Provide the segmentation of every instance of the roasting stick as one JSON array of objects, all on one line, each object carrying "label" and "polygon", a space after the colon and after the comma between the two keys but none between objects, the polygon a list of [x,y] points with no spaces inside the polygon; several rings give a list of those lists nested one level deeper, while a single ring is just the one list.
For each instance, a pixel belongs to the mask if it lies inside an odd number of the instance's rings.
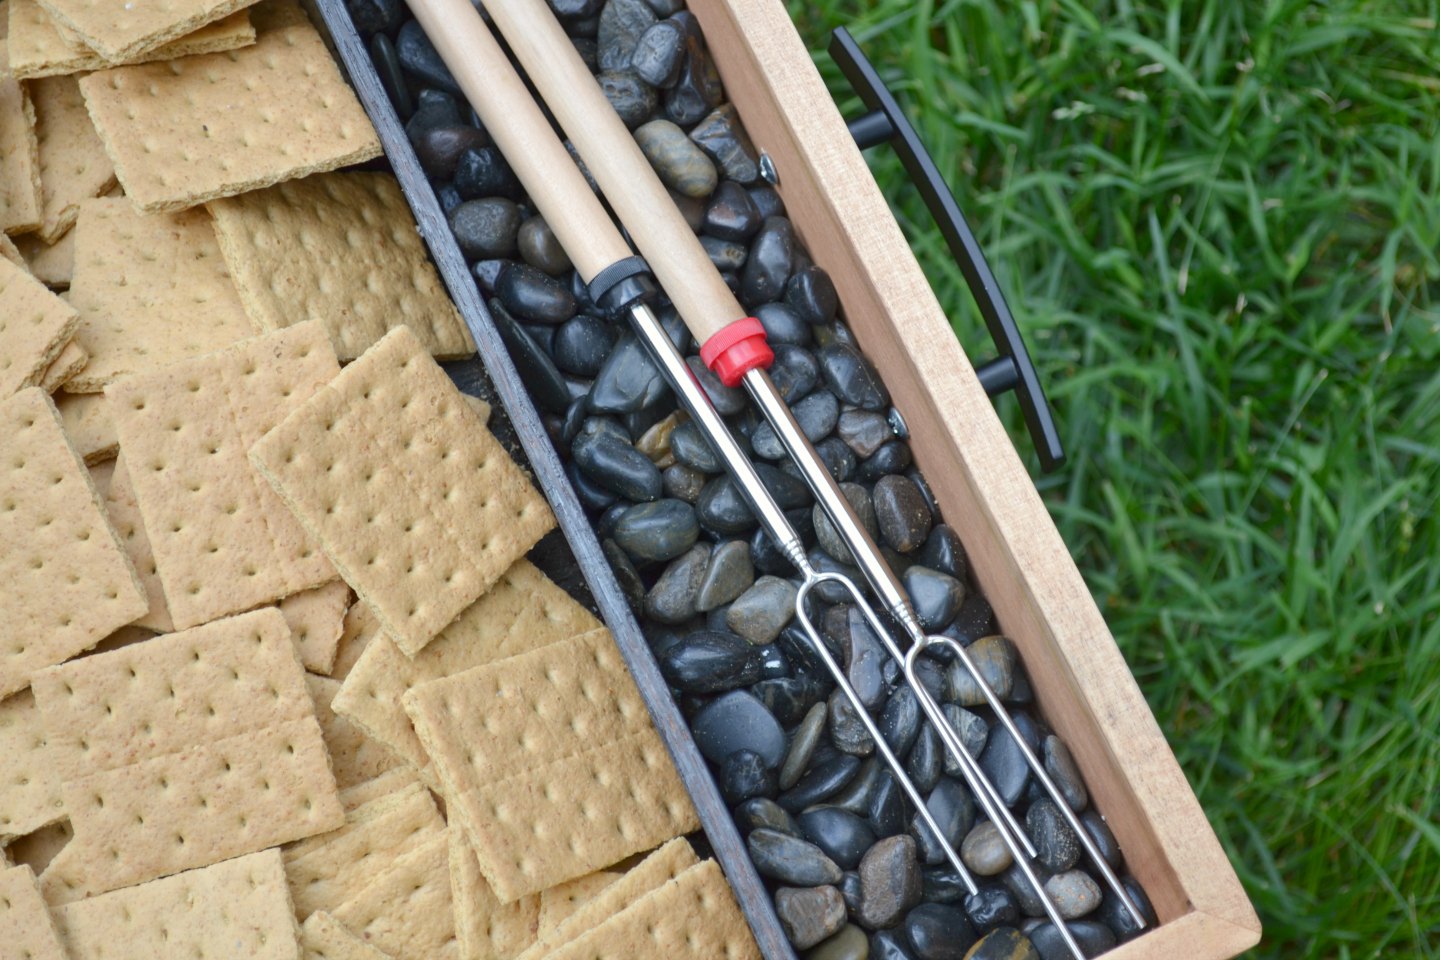
[{"label": "roasting stick", "polygon": [[[1111,888],[1140,927],[1145,925],[1144,917],[1014,723],[1013,718],[980,673],[967,650],[949,638],[926,635],[897,580],[764,371],[772,357],[758,321],[746,317],[656,175],[543,0],[493,0],[489,13],[644,255],[701,347],[702,359],[730,386],[742,382],[802,473],[820,503],[845,540],[871,587],[910,637],[913,646],[904,657],[882,632],[892,655],[902,662],[925,712],[1010,847],[1072,949],[1079,952],[1055,908],[1015,846],[1034,856],[1034,848],[970,756],[914,673],[918,654],[929,646],[948,646],[973,677],[987,702],[1022,751],[1034,775],[1053,800]],[[979,787],[970,779],[978,773]]]},{"label": "roasting stick", "polygon": [[[801,574],[803,582],[795,601],[796,613],[809,640],[870,734],[887,766],[941,846],[947,859],[972,894],[979,888],[952,845],[947,842],[920,794],[819,634],[807,610],[807,597],[820,585],[833,582],[848,591],[878,636],[886,636],[883,623],[855,584],[840,574],[818,572],[809,562],[802,541],[713,406],[646,302],[655,291],[643,261],[633,256],[626,243],[469,0],[410,0],[411,8],[540,211],[566,249],[597,303],[617,317],[626,314],[687,412],[717,451],[764,529]],[[707,277],[698,277],[691,291],[706,288]],[[713,285],[728,294],[728,289],[716,274]],[[664,206],[675,209],[665,194]]]}]

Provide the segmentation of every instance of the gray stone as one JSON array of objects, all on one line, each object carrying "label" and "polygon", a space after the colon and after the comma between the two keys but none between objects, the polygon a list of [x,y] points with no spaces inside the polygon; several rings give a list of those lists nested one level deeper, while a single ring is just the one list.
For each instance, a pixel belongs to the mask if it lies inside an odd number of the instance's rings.
[{"label": "gray stone", "polygon": [[732,603],[726,618],[727,626],[759,647],[773,642],[794,616],[794,605],[797,589],[790,581],[775,576],[762,576]]},{"label": "gray stone", "polygon": [[650,503],[639,504],[629,509],[616,525],[612,538],[633,559],[642,562],[663,562],[678,556],[690,548],[698,539],[699,529],[694,508],[682,501],[671,499],[663,499]]},{"label": "gray stone", "polygon": [[676,124],[668,120],[660,119],[643,124],[634,131],[636,142],[662,181],[674,191],[690,197],[707,197],[714,191],[718,181],[718,175],[714,164]]},{"label": "gray stone", "polygon": [[734,600],[754,583],[754,571],[748,543],[740,539],[719,544],[709,558],[709,566],[704,570],[693,608],[703,614]]},{"label": "gray stone", "polygon": [[662,623],[674,625],[682,624],[694,617],[697,611],[696,600],[713,550],[708,543],[698,543],[684,554],[670,563],[646,596],[644,608],[647,616]]},{"label": "gray stone", "polygon": [[[816,504],[813,509],[813,518],[817,541],[826,554],[840,564],[851,565],[854,561],[849,548],[820,505]],[[856,483],[841,483],[840,488],[860,523],[874,539],[878,533],[873,506],[869,492],[864,486]]]},{"label": "gray stone", "polygon": [[750,833],[746,841],[748,850],[757,870],[761,875],[788,885],[804,887],[838,884],[842,878],[842,871],[819,847],[807,841],[767,828],[758,828]]},{"label": "gray stone", "polygon": [[869,943],[863,930],[852,924],[847,924],[841,931],[813,948],[806,953],[804,960],[866,960],[869,956]]},{"label": "gray stone", "polygon": [[1012,865],[1013,857],[1003,839],[1000,831],[993,822],[986,820],[975,825],[965,837],[959,852],[965,866],[978,876],[995,876],[1001,874]]},{"label": "gray stone", "polygon": [[645,82],[655,87],[668,88],[678,80],[684,51],[684,31],[680,25],[669,19],[651,25],[638,39],[630,60],[630,68]]},{"label": "gray stone", "polygon": [[[979,757],[985,748],[989,734],[989,727],[981,717],[954,704],[946,703],[941,705],[941,710],[963,745],[973,757]],[[958,760],[953,759],[947,750],[944,765],[945,774],[956,777],[962,777],[962,769]]]},{"label": "gray stone", "polygon": [[1088,805],[1088,792],[1081,773],[1067,747],[1058,737],[1051,735],[1044,740],[1042,747],[1043,764],[1047,773],[1055,783],[1071,809],[1078,813]]},{"label": "gray stone", "polygon": [[868,928],[876,930],[895,926],[909,910],[919,903],[922,892],[922,880],[915,841],[908,834],[879,840],[862,858],[859,868],[861,888],[860,922]]},{"label": "gray stone", "polygon": [[758,154],[740,122],[733,106],[725,103],[706,116],[690,131],[690,137],[719,167],[726,179],[743,184],[753,184],[759,177]]},{"label": "gray stone", "polygon": [[653,9],[643,0],[608,0],[600,14],[597,36],[599,66],[603,70],[621,70],[629,67],[641,37],[658,21]]},{"label": "gray stone", "polygon": [[779,772],[779,786],[781,790],[789,790],[797,784],[808,767],[825,730],[828,713],[826,703],[818,703],[812,706],[794,733]]},{"label": "gray stone", "polygon": [[877,481],[871,496],[883,544],[902,553],[910,553],[922,545],[929,534],[933,520],[933,516],[924,496],[913,481],[902,475],[889,475]]},{"label": "gray stone", "polygon": [[647,122],[656,109],[658,98],[655,88],[631,70],[607,70],[595,77],[604,95],[626,126],[632,130]]},{"label": "gray stone", "polygon": [[777,890],[774,897],[777,915],[788,939],[798,949],[807,949],[838,933],[845,924],[846,908],[842,895],[836,887],[827,885],[813,888],[799,888],[783,887]]},{"label": "gray stone", "polygon": [[[1002,636],[994,635],[979,639],[965,649],[987,686],[1003,701],[1010,697],[1016,671],[1016,653],[1012,643]],[[947,677],[950,689],[950,699],[961,706],[970,707],[985,706],[988,702],[974,676],[958,657],[949,667]]]},{"label": "gray stone", "polygon": [[718,697],[699,711],[690,724],[699,750],[714,764],[721,764],[727,756],[739,749],[749,749],[759,754],[769,765],[778,765],[783,756],[786,744],[784,730],[759,700],[746,691],[736,690]]},{"label": "gray stone", "polygon": [[529,218],[521,226],[518,233],[517,244],[520,255],[527,263],[549,275],[558,277],[566,275],[573,269],[573,265],[553,231],[543,217],[537,215]]},{"label": "gray stone", "polygon": [[1084,870],[1069,870],[1052,876],[1044,885],[1045,891],[1064,919],[1073,920],[1087,915],[1101,905],[1101,888]]},{"label": "gray stone", "polygon": [[1060,872],[1068,870],[1078,862],[1083,849],[1075,832],[1067,822],[1058,806],[1046,796],[1034,802],[1026,813],[1026,830],[1036,850],[1039,862],[1052,872]]},{"label": "gray stone", "polygon": [[893,430],[884,415],[877,412],[858,409],[851,409],[840,414],[837,425],[838,435],[860,458],[867,458],[874,454],[884,444],[894,438]]}]

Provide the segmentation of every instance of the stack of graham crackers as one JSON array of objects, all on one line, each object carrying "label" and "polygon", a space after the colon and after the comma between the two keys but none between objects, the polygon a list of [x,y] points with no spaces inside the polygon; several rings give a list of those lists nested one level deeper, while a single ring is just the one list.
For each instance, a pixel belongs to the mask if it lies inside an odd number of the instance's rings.
[{"label": "stack of graham crackers", "polygon": [[697,818],[608,631],[524,557],[555,522],[545,501],[485,426],[487,407],[459,393],[435,360],[468,356],[475,347],[430,264],[391,176],[340,169],[380,154],[373,129],[294,0],[136,0],[0,0],[5,62],[0,94],[0,611],[0,944],[29,958],[561,958],[759,955],[719,870],[686,843]]}]

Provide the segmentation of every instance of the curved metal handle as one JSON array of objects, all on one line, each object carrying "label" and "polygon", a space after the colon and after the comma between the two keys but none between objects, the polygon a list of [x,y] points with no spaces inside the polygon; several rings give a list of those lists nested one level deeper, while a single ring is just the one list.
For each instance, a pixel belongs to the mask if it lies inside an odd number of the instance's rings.
[{"label": "curved metal handle", "polygon": [[892,145],[919,189],[970,288],[1000,355],[976,367],[977,377],[991,397],[1015,389],[1031,436],[1037,448],[1044,472],[1055,470],[1066,460],[1055,421],[1028,350],[993,273],[954,196],[903,110],[849,32],[843,26],[834,30],[828,52],[870,112],[848,123],[851,134],[862,151],[888,141]]}]

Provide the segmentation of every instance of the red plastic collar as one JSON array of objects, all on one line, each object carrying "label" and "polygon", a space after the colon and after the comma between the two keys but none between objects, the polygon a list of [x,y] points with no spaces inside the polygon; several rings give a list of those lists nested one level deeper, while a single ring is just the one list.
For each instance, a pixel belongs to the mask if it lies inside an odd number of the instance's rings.
[{"label": "red plastic collar", "polygon": [[724,385],[730,387],[737,386],[748,371],[757,368],[768,368],[773,361],[774,355],[766,340],[766,333],[760,322],[755,317],[747,317],[733,322],[714,335],[701,346],[700,355],[702,360],[719,378]]}]

